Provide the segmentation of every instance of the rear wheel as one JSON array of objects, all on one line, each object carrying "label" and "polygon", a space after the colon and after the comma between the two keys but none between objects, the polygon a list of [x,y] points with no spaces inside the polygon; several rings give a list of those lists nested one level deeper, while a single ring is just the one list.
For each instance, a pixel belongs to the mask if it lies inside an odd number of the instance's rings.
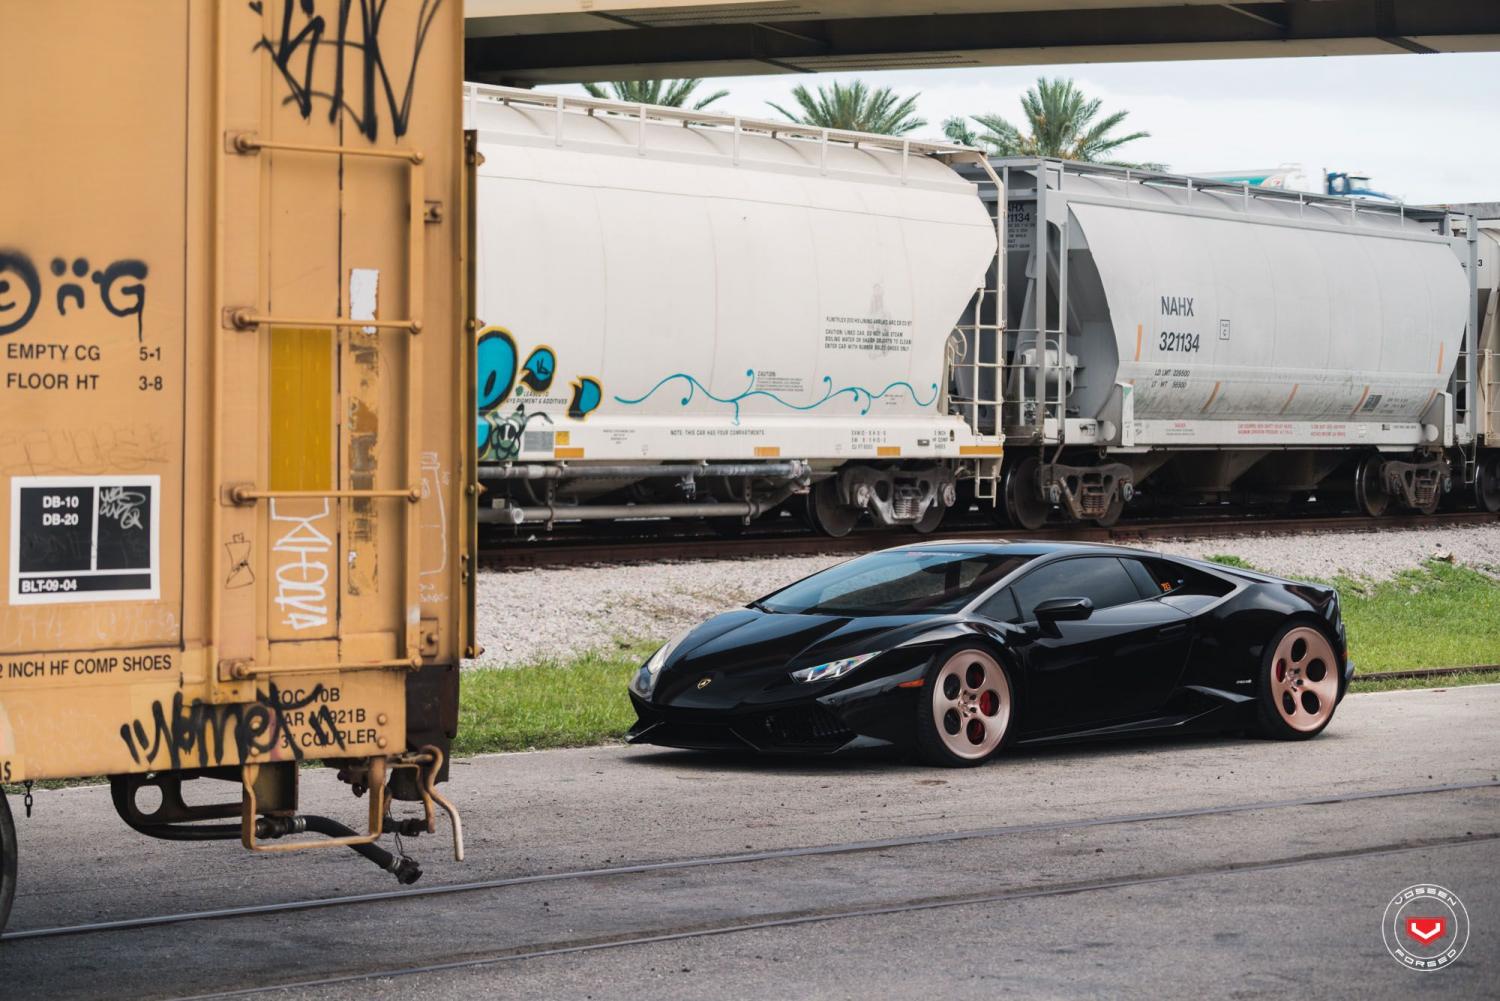
[{"label": "rear wheel", "polygon": [[1292,740],[1308,739],[1320,733],[1331,720],[1338,698],[1338,664],[1331,644],[1323,632],[1312,626],[1295,623],[1281,630],[1268,647],[1259,678],[1258,705],[1261,733],[1270,738]]},{"label": "rear wheel", "polygon": [[18,849],[14,824],[5,794],[0,791],[0,932],[5,928],[14,898],[17,872]]},{"label": "rear wheel", "polygon": [[995,656],[982,648],[968,646],[955,649],[937,659],[926,675],[917,723],[917,746],[922,759],[930,764],[948,767],[974,766],[991,757],[1006,741],[1014,716],[1014,690],[1007,671]]}]

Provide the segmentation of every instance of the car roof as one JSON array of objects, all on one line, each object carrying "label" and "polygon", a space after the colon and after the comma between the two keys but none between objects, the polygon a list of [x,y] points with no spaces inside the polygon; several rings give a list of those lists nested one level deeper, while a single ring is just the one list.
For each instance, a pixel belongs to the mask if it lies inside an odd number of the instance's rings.
[{"label": "car roof", "polygon": [[926,541],[895,547],[899,550],[914,551],[968,552],[1007,556],[1044,556],[1058,554],[1107,554],[1140,556],[1147,552],[1140,549],[1103,543],[1073,542],[1042,540],[1022,542],[1015,542],[1003,539],[957,539]]}]

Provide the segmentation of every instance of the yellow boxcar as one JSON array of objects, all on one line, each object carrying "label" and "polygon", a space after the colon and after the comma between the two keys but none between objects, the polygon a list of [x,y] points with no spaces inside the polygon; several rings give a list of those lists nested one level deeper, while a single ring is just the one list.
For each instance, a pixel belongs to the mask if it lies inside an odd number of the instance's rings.
[{"label": "yellow boxcar", "polygon": [[[392,798],[424,802],[429,830],[457,717],[458,660],[471,651],[472,419],[467,160],[460,115],[463,14],[461,0],[0,0],[0,91],[9,95],[0,173],[0,554],[0,782],[108,775],[122,819],[147,835],[237,838],[258,851],[347,843],[409,880],[416,870],[376,846]],[[312,822],[296,813],[298,762],[333,758],[356,791],[371,790],[368,830]],[[0,925],[14,887],[15,833],[0,797]],[[180,783],[201,777],[231,781],[220,807],[185,806]],[[141,811],[135,795],[144,784],[161,787],[160,808]]]}]

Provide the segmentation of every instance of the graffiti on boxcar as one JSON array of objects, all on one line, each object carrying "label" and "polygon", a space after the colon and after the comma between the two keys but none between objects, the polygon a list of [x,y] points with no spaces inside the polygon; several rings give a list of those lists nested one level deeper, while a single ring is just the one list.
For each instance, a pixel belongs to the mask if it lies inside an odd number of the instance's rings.
[{"label": "graffiti on boxcar", "polygon": [[229,568],[224,587],[228,589],[238,589],[254,584],[255,577],[250,560],[252,544],[242,533],[236,531],[225,544]]},{"label": "graffiti on boxcar", "polygon": [[479,458],[497,461],[507,461],[515,458],[521,451],[524,436],[530,424],[539,419],[549,424],[553,423],[549,415],[539,412],[527,413],[525,405],[519,402],[511,413],[503,416],[496,411],[485,414],[481,422],[479,442]]},{"label": "graffiti on boxcar", "polygon": [[686,407],[699,395],[710,401],[732,408],[732,422],[737,426],[740,422],[742,403],[753,398],[763,398],[789,410],[800,411],[814,410],[833,400],[848,395],[861,416],[867,414],[876,401],[905,394],[920,408],[930,407],[938,397],[938,384],[929,385],[930,397],[924,401],[919,391],[911,382],[895,380],[877,391],[856,384],[835,389],[833,377],[824,375],[823,380],[823,396],[808,402],[797,402],[785,398],[777,392],[757,388],[758,372],[752,368],[744,371],[748,382],[744,389],[732,396],[717,395],[695,376],[679,372],[664,377],[642,395],[634,398],[615,395],[615,402],[631,406],[648,403],[662,387],[680,380],[683,386],[683,394],[679,399],[679,406]]},{"label": "graffiti on boxcar", "polygon": [[[394,83],[380,36],[389,0],[340,0],[323,8],[335,10],[336,22],[331,28],[315,0],[288,0],[283,4],[275,36],[262,35],[254,48],[266,50],[290,93],[283,101],[296,107],[302,118],[309,120],[318,101],[328,103],[328,122],[335,123],[343,113],[372,143],[379,137],[380,107],[383,102],[395,138],[404,137],[409,126],[418,63],[442,0],[423,0],[416,15],[411,50],[404,83]],[[315,81],[318,62],[325,49],[331,49],[332,72],[331,89],[322,91]],[[255,13],[264,15],[264,0],[253,0],[247,5]]]},{"label": "graffiti on boxcar", "polygon": [[[87,308],[88,295],[81,281],[86,275],[97,286],[99,301],[108,312],[117,317],[135,317],[138,339],[143,339],[143,318],[146,301],[146,279],[149,269],[145,262],[135,259],[117,260],[91,273],[88,258],[76,256],[70,264],[64,257],[54,257],[50,263],[50,272],[59,279],[53,295],[53,302],[59,316],[67,317],[70,304],[77,311]],[[18,250],[0,250],[0,337],[22,330],[33,318],[44,299],[41,274],[30,256]]]},{"label": "graffiti on boxcar", "polygon": [[268,515],[272,522],[289,525],[273,542],[273,552],[291,556],[275,569],[276,592],[274,602],[284,615],[283,623],[297,631],[325,626],[329,623],[329,604],[328,583],[331,573],[328,559],[333,549],[332,539],[320,529],[319,524],[330,515],[330,502],[324,499],[320,510],[309,514],[287,514],[280,512],[273,497]]},{"label": "graffiti on boxcar", "polygon": [[[505,327],[491,326],[480,330],[476,346],[477,403],[478,409],[477,434],[478,455],[481,460],[508,461],[520,455],[527,426],[538,419],[554,424],[550,415],[535,410],[535,406],[557,404],[560,408],[562,401],[547,399],[544,395],[552,388],[558,364],[557,352],[545,345],[534,346],[523,363],[514,336]],[[597,408],[603,396],[599,380],[585,376],[571,382],[571,397],[567,403],[567,416],[580,421]],[[539,400],[530,413],[520,401],[508,414],[499,409],[507,400],[529,394]]]},{"label": "graffiti on boxcar", "polygon": [[598,407],[602,397],[602,390],[598,381],[590,377],[582,377],[572,383],[572,394],[568,408],[568,416],[575,420],[581,420]]},{"label": "graffiti on boxcar", "polygon": [[0,336],[7,335],[24,327],[33,316],[41,299],[40,280],[34,265],[28,257],[18,251],[0,251]]},{"label": "graffiti on boxcar", "polygon": [[169,705],[157,699],[151,706],[148,720],[137,719],[121,725],[119,733],[136,765],[157,766],[164,752],[171,769],[193,766],[209,767],[224,764],[229,749],[240,763],[283,747],[297,761],[306,755],[291,731],[291,723],[316,704],[318,708],[306,713],[307,731],[304,742],[310,746],[345,748],[345,741],[335,714],[326,703],[330,692],[320,683],[305,693],[283,693],[273,681],[252,703],[213,704],[197,699],[187,702],[181,692],[175,693]]}]

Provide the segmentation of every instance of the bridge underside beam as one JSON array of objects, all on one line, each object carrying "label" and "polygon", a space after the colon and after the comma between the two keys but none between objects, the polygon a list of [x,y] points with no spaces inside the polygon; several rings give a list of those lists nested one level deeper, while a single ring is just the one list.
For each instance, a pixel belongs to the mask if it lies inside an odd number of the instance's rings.
[{"label": "bridge underside beam", "polygon": [[[1082,5],[1061,0],[1018,0],[987,4],[909,0],[786,0],[703,5],[689,0],[597,0],[534,0],[502,5],[470,0],[466,48],[466,78],[483,82],[519,84],[592,80],[992,65],[1500,50],[1500,4],[1491,0],[1287,0],[1283,2],[1159,4],[1146,0],[1094,0]],[[484,16],[497,8],[518,12],[510,16]],[[919,14],[933,7],[957,13]]]}]

